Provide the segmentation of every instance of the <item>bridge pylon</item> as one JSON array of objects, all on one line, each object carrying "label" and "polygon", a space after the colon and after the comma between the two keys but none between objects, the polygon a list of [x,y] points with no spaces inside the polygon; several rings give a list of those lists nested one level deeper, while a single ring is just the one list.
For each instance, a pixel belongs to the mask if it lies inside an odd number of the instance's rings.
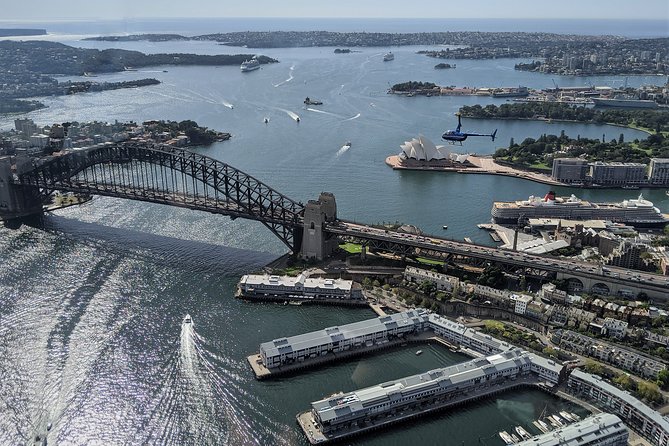
[{"label": "bridge pylon", "polygon": [[301,257],[305,259],[311,259],[322,260],[328,257],[338,246],[338,240],[335,235],[324,232],[323,225],[327,223],[331,223],[337,221],[337,212],[335,196],[331,193],[327,192],[322,192],[317,200],[310,200],[304,209],[302,242],[300,253]]},{"label": "bridge pylon", "polygon": [[24,186],[14,180],[16,175],[27,169],[32,168],[31,158],[25,157],[5,157],[0,159],[0,220],[9,220],[42,213],[42,197],[39,191],[34,188]]}]

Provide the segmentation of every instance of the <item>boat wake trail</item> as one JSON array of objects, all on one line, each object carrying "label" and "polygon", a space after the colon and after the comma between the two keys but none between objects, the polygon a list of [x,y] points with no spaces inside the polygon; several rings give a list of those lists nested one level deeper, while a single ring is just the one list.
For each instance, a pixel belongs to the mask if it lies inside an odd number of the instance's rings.
[{"label": "boat wake trail", "polygon": [[339,118],[344,118],[344,116],[330,112],[325,111],[312,108],[307,108],[307,110],[312,112],[324,114],[332,116]]},{"label": "boat wake trail", "polygon": [[336,155],[337,159],[339,157],[350,149],[350,145],[344,145],[337,151]]},{"label": "boat wake trail", "polygon": [[299,122],[300,118],[297,114],[289,110],[283,109],[279,109],[287,114],[294,120],[297,122]]},{"label": "boat wake trail", "polygon": [[182,323],[179,347],[165,373],[165,382],[152,413],[157,420],[152,421],[153,428],[146,443],[184,445],[214,444],[227,445],[246,445],[261,444],[259,439],[272,439],[272,444],[283,445],[294,444],[294,439],[284,438],[290,429],[271,420],[263,414],[266,410],[261,400],[242,388],[245,379],[236,370],[237,364],[229,358],[219,357],[207,347],[207,341],[195,331],[194,323]]},{"label": "boat wake trail", "polygon": [[360,117],[361,115],[361,113],[358,113],[354,116],[346,119],[343,121],[349,121],[354,120]]},{"label": "boat wake trail", "polygon": [[294,78],[293,73],[295,66],[295,64],[293,64],[289,69],[289,77],[285,80],[276,84],[273,85],[274,87],[278,87],[283,85],[293,80]]}]

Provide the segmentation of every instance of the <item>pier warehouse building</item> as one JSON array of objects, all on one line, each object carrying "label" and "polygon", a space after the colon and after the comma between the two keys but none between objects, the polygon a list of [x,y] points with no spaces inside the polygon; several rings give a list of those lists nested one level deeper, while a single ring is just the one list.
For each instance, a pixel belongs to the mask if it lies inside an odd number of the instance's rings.
[{"label": "pier warehouse building", "polygon": [[400,339],[410,334],[418,334],[426,329],[429,313],[425,310],[412,310],[405,312],[399,313],[321,330],[266,342],[260,345],[260,354],[263,365],[269,369],[319,356],[323,356],[331,352],[335,353],[387,343],[391,340]]},{"label": "pier warehouse building", "polygon": [[605,446],[628,446],[628,441],[629,433],[626,427],[617,415],[607,413],[603,413],[595,416],[591,416],[585,419],[550,432],[516,443],[516,446],[588,446],[592,445]]},{"label": "pier warehouse building", "polygon": [[238,295],[251,298],[267,298],[280,300],[291,298],[326,300],[365,301],[360,286],[349,280],[324,278],[317,277],[312,278],[300,273],[297,277],[270,275],[264,275],[243,275],[238,285]]},{"label": "pier warehouse building", "polygon": [[[403,312],[312,332],[274,340],[260,344],[260,358],[264,366],[269,369],[297,362],[306,362],[310,359],[344,351],[372,349],[392,341],[407,339],[425,332],[429,330],[449,343],[464,349],[471,355],[489,355],[511,350],[513,346],[505,342],[423,309],[416,309]],[[558,375],[549,378],[557,383]],[[538,362],[544,359],[537,357]]]},{"label": "pier warehouse building", "polygon": [[[421,412],[453,404],[466,394],[481,391],[485,393],[500,384],[526,377],[531,377],[533,355],[518,349],[513,349],[502,353],[443,368],[437,369],[347,393],[339,394],[312,403],[311,414],[319,429],[325,435],[343,428],[355,430],[359,421],[367,419],[379,419],[398,410],[413,411],[409,406],[421,405]],[[554,372],[558,374],[562,366],[553,364]]]}]

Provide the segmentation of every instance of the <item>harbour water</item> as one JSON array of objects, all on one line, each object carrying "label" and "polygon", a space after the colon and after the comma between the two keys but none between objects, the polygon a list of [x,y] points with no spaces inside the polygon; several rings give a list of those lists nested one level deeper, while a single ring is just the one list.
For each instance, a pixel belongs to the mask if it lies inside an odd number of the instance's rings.
[{"label": "harbour water", "polygon": [[[42,222],[16,230],[0,229],[0,402],[0,444],[22,444],[52,422],[49,444],[286,444],[306,444],[293,418],[314,400],[340,390],[346,391],[466,359],[432,345],[416,357],[414,349],[401,349],[272,381],[256,382],[244,359],[266,340],[373,317],[370,310],[255,304],[232,298],[238,276],[258,269],[285,250],[261,224],[162,206],[98,197],[89,203],[47,215]],[[340,217],[366,222],[399,221],[415,223],[428,232],[442,234],[445,224],[451,237],[489,243],[489,236],[474,225],[489,220],[492,200],[511,200],[545,193],[546,186],[512,178],[425,172],[395,172],[383,164],[386,155],[399,152],[399,144],[421,133],[438,143],[440,133],[454,125],[453,113],[463,104],[503,103],[502,99],[464,97],[408,98],[385,94],[391,84],[412,80],[432,81],[442,85],[546,87],[552,85],[551,76],[513,71],[514,60],[458,61],[456,70],[434,70],[435,60],[414,53],[418,48],[392,48],[396,60],[382,63],[387,48],[361,48],[359,53],[335,55],[332,48],[258,50],[281,61],[251,73],[239,73],[239,67],[160,67],[140,71],[97,75],[100,81],[155,77],[163,82],[155,87],[41,99],[50,107],[27,115],[38,123],[99,120],[192,119],[205,126],[234,134],[230,140],[197,150],[241,169],[303,203],[325,189],[336,194]],[[502,444],[496,432],[521,424],[532,433],[531,423],[548,406],[547,413],[579,409],[531,390],[501,397],[355,440],[355,444],[430,444],[448,439],[448,444]],[[464,120],[463,127],[482,132],[496,126],[501,144],[547,133],[616,138],[623,132],[627,141],[644,136],[640,131],[579,124]],[[248,53],[249,49],[224,47],[210,42],[135,42],[117,46],[149,52]],[[640,191],[576,191],[579,196],[602,202],[635,196]],[[617,77],[558,79],[560,85],[610,85],[624,81]],[[482,138],[451,149],[490,154],[497,145]],[[669,199],[660,190],[643,192],[665,212],[669,212]],[[659,82],[653,77],[630,77],[628,85]],[[68,44],[105,48],[112,44],[66,40]],[[305,96],[321,100],[324,105],[304,107]],[[193,329],[181,328],[186,313],[193,317]],[[0,117],[0,128],[11,128],[13,117]],[[351,141],[351,149],[341,152],[344,142]]]}]

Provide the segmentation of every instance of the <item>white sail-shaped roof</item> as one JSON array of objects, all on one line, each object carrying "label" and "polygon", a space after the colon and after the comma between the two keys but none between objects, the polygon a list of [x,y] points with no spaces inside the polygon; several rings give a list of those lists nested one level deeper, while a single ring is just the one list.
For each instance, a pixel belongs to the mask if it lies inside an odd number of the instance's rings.
[{"label": "white sail-shaped roof", "polygon": [[433,142],[422,135],[418,137],[406,142],[400,145],[402,152],[400,153],[400,157],[413,159],[421,161],[441,160],[449,158],[450,154],[448,150],[443,146],[436,146]]}]

